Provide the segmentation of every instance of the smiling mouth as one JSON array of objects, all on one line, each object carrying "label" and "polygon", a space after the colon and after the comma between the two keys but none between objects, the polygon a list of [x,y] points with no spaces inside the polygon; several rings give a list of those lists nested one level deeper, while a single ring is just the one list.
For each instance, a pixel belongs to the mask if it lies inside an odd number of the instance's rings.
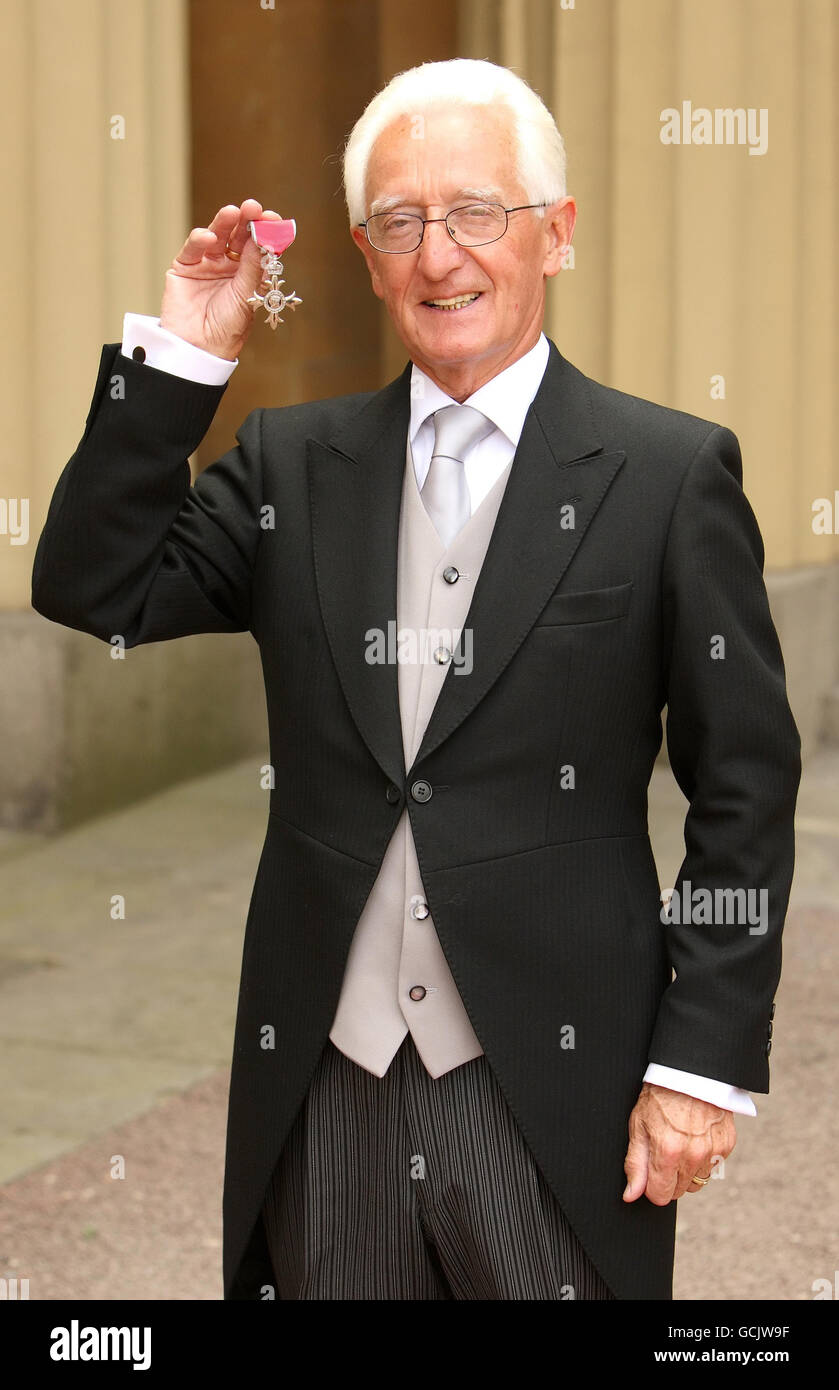
[{"label": "smiling mouth", "polygon": [[474,302],[480,297],[480,291],[449,298],[434,299],[423,302],[426,307],[443,310],[449,312],[461,309]]}]

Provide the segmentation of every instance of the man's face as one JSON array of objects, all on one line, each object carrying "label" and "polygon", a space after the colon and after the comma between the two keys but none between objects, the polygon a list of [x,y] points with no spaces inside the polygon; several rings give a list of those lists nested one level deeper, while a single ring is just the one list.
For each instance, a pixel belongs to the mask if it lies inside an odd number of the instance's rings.
[{"label": "man's face", "polygon": [[[421,247],[410,253],[386,254],[371,247],[361,227],[351,233],[365,256],[375,293],[384,300],[396,329],[412,360],[454,398],[461,400],[526,352],[538,339],[544,313],[545,277],[557,274],[573,232],[576,206],[569,197],[545,210],[544,219],[531,210],[511,213],[506,235],[491,244],[469,248],[456,245],[442,222],[426,226]],[[421,116],[399,118],[383,132],[370,152],[366,189],[368,213],[375,213],[383,200],[398,198],[398,208],[429,218],[442,217],[455,207],[471,201],[495,201],[508,208],[531,202],[518,181],[512,118],[506,107],[436,107]],[[465,296],[472,297],[463,307],[440,307],[440,302]]]}]

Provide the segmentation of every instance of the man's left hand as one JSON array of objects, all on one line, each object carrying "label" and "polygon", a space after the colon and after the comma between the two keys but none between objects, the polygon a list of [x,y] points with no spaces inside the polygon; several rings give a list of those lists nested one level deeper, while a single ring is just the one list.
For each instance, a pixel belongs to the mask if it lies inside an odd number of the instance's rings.
[{"label": "man's left hand", "polygon": [[712,1160],[728,1157],[736,1142],[736,1132],[733,1113],[709,1102],[645,1081],[629,1120],[629,1142],[624,1167],[628,1180],[623,1196],[624,1201],[634,1201],[643,1195],[656,1205],[665,1205],[687,1193],[699,1193],[705,1185],[692,1182],[694,1176],[707,1179],[711,1176]]}]

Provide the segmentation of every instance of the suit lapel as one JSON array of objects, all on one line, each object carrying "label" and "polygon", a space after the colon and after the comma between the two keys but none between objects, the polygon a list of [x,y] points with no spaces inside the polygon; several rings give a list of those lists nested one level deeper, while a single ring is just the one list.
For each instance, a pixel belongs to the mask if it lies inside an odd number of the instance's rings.
[{"label": "suit lapel", "polygon": [[[551,345],[547,369],[527,416],[465,626],[472,630],[472,669],[469,676],[449,670],[414,762],[418,763],[452,733],[492,686],[514,655],[568,567],[625,456],[622,452],[605,454],[595,424],[586,378]],[[381,631],[387,643],[388,624],[396,622],[398,528],[410,402],[410,363],[399,378],[373,397],[352,422],[328,441],[308,440],[310,500],[316,578],[324,624],[347,703],[362,737],[388,778],[401,786],[405,777],[396,662],[370,661],[371,631]],[[573,506],[573,528],[568,528],[566,504]]]},{"label": "suit lapel", "polygon": [[367,660],[371,647],[370,631],[381,631],[387,643],[388,623],[396,623],[398,530],[410,408],[410,363],[400,377],[374,396],[351,423],[328,441],[307,440],[311,517],[316,578],[321,610],[332,654],[350,712],[368,748],[389,779],[401,787],[405,773],[396,663]]}]

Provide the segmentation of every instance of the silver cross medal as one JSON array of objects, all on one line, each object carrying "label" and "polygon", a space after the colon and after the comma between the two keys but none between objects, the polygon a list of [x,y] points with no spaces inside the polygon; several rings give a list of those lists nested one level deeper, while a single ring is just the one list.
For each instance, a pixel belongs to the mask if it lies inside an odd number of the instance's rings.
[{"label": "silver cross medal", "polygon": [[280,255],[296,238],[296,223],[294,219],[272,220],[260,219],[250,221],[248,225],[251,235],[261,254],[260,262],[264,273],[262,280],[263,294],[256,293],[247,300],[248,304],[265,308],[269,325],[273,329],[284,320],[279,316],[289,307],[293,309],[303,301],[294,293],[284,294],[281,288],[284,282],[282,278],[283,266]]}]

